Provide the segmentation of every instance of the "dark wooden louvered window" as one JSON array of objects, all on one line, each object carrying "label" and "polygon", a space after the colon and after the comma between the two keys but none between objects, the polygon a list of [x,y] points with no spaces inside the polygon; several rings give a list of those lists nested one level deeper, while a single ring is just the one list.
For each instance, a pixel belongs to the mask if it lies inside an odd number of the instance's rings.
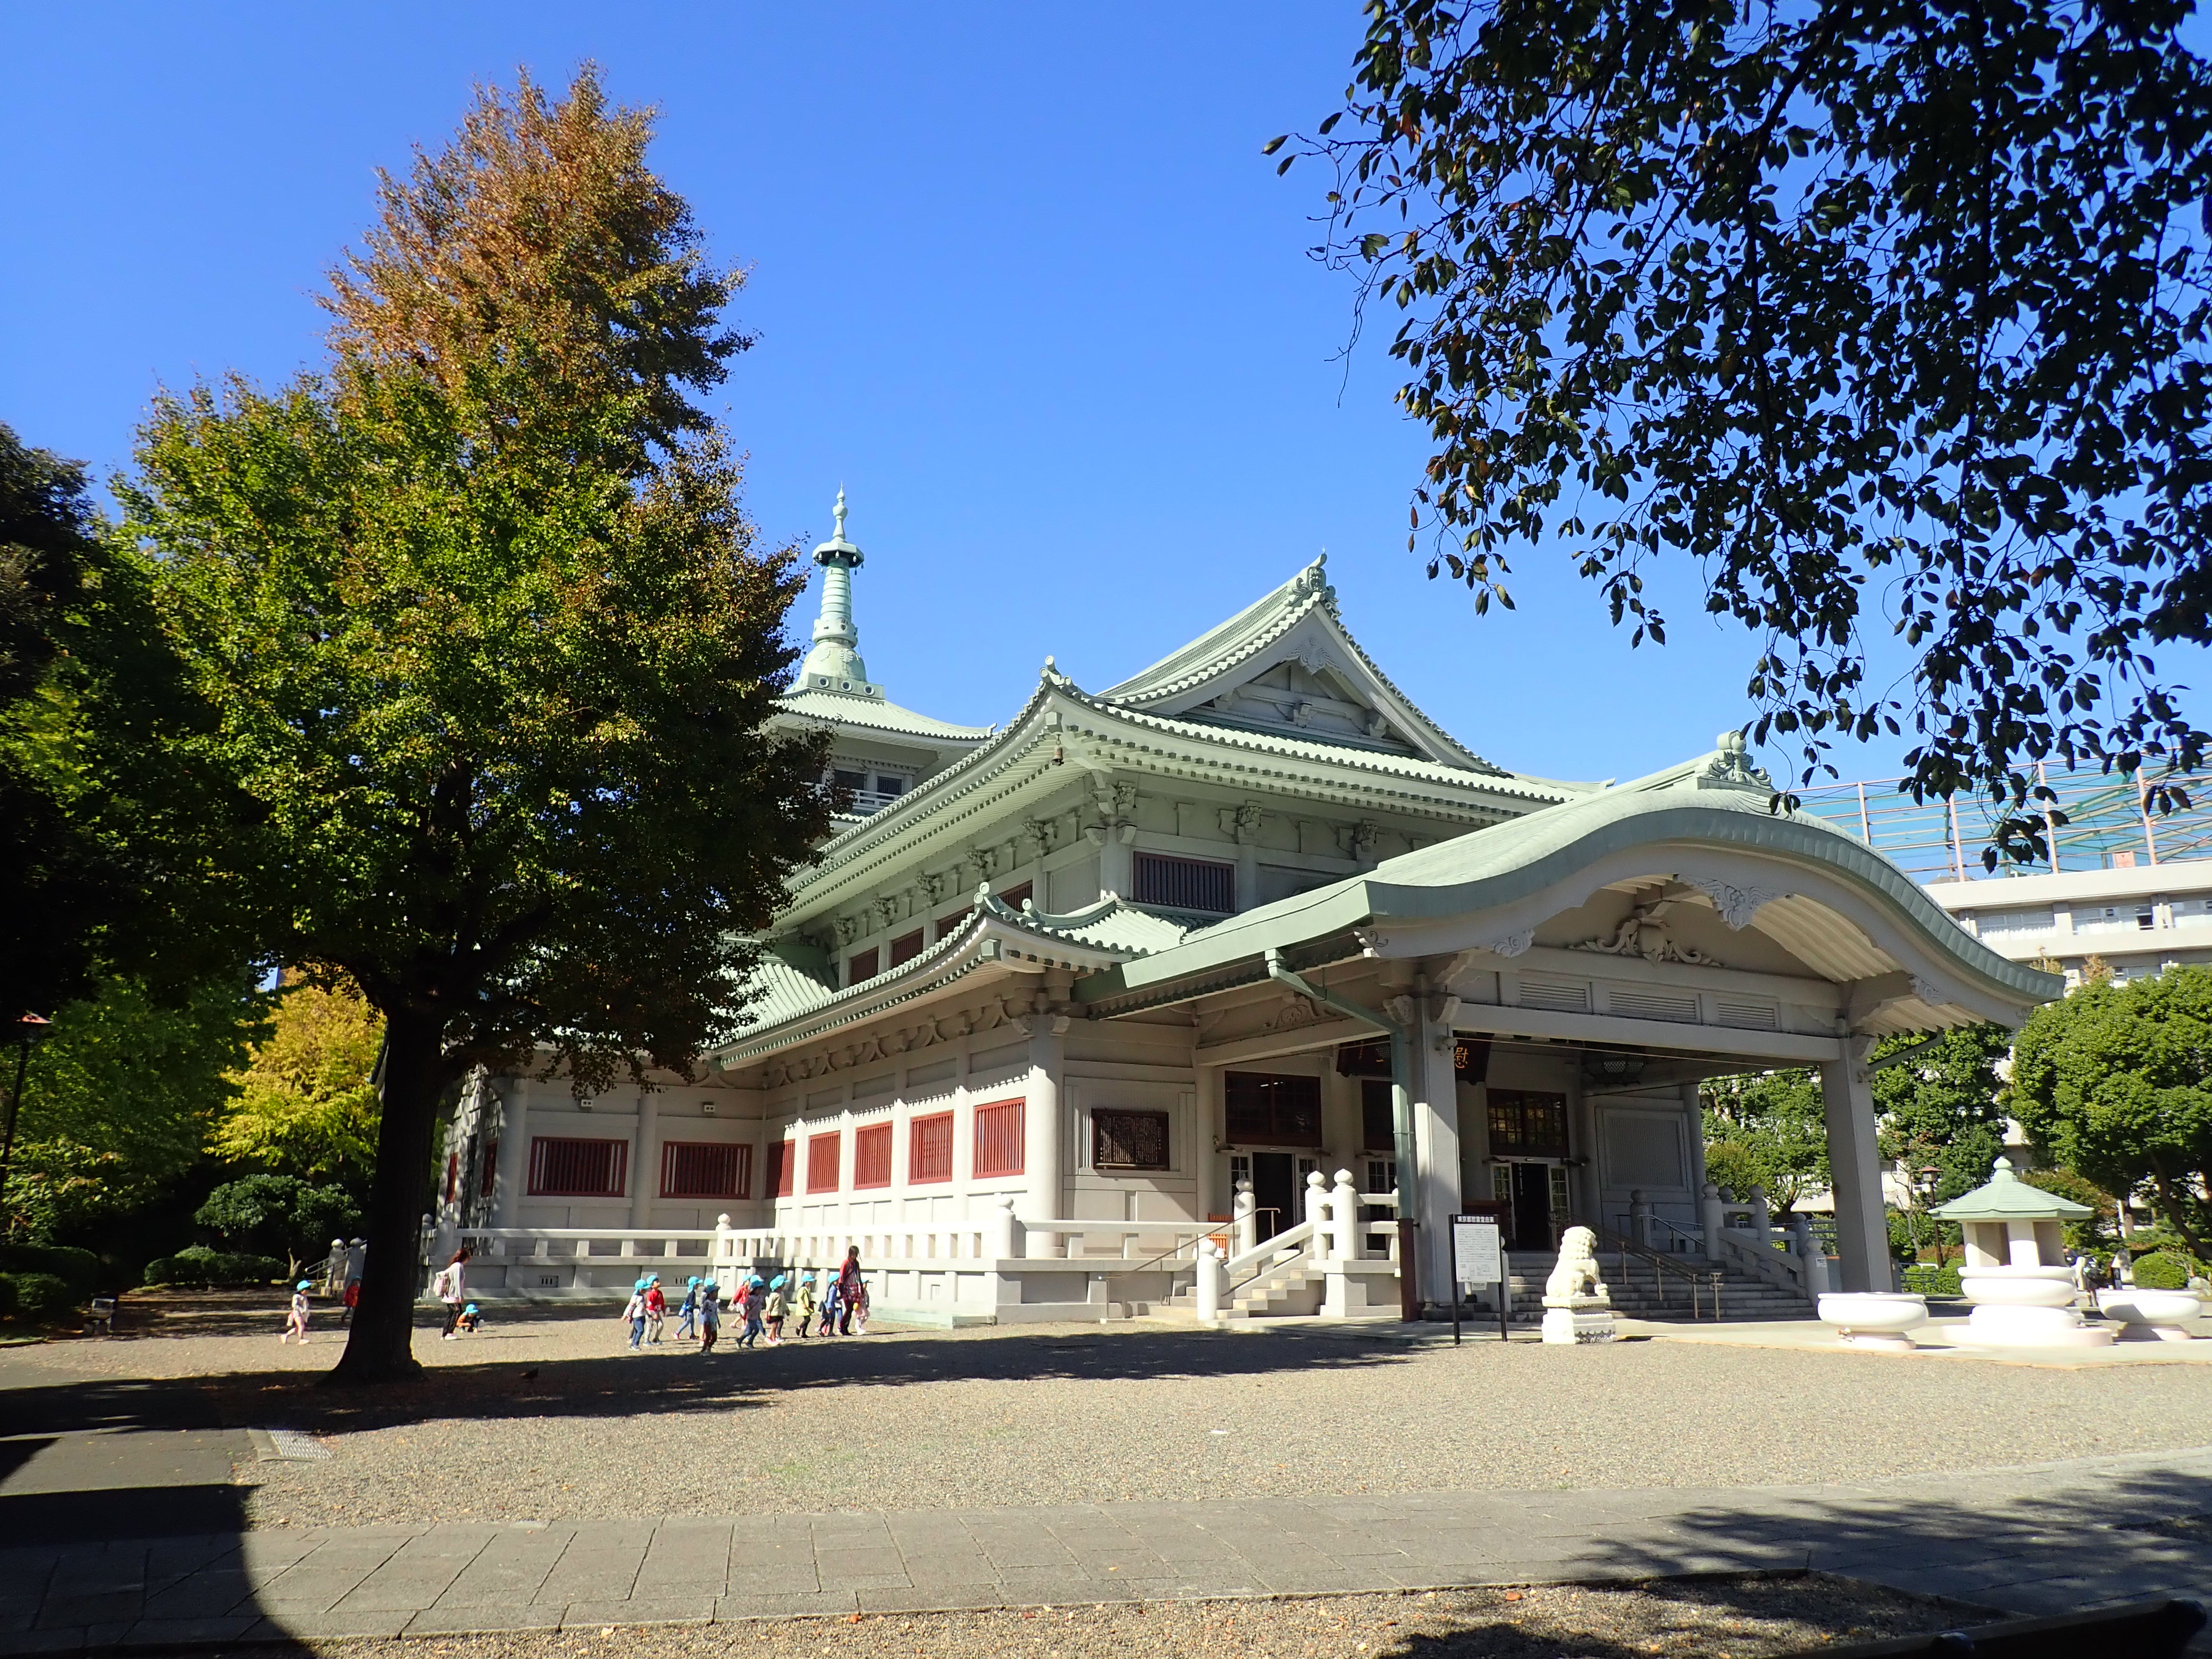
[{"label": "dark wooden louvered window", "polygon": [[924,934],[921,929],[917,929],[890,942],[889,949],[890,967],[896,968],[921,954],[924,947]]},{"label": "dark wooden louvered window", "polygon": [[1387,1081],[1370,1079],[1362,1080],[1362,1150],[1371,1152],[1395,1152],[1395,1120],[1392,1085]]},{"label": "dark wooden louvered window", "polygon": [[1170,1169],[1169,1113],[1156,1111],[1096,1109],[1091,1113],[1094,1167],[1102,1170],[1165,1170]]},{"label": "dark wooden louvered window", "polygon": [[768,1190],[775,1197],[788,1197],[793,1194],[796,1162],[796,1146],[794,1142],[787,1139],[773,1143],[769,1148]]},{"label": "dark wooden louvered window", "polygon": [[495,1187],[496,1162],[500,1142],[497,1138],[493,1138],[485,1144],[479,1180],[479,1197],[485,1198],[494,1197]]},{"label": "dark wooden louvered window", "polygon": [[744,1198],[749,1196],[751,1148],[749,1145],[670,1142],[664,1146],[661,1194],[663,1198]]},{"label": "dark wooden louvered window", "polygon": [[934,925],[934,937],[938,941],[945,939],[957,933],[968,921],[973,911],[963,911],[957,914],[939,919]]},{"label": "dark wooden louvered window", "polygon": [[874,949],[856,953],[849,959],[847,981],[848,987],[856,986],[876,976],[878,971],[878,951]]},{"label": "dark wooden louvered window", "polygon": [[915,1118],[910,1123],[909,1183],[950,1182],[953,1176],[953,1114],[947,1112]]},{"label": "dark wooden louvered window", "polygon": [[1227,1072],[1224,1077],[1226,1139],[1233,1145],[1317,1147],[1322,1145],[1319,1079],[1316,1078]]},{"label": "dark wooden louvered window", "polygon": [[1133,883],[1134,901],[1173,908],[1225,914],[1235,909],[1235,866],[1224,863],[1139,852],[1133,855]]},{"label": "dark wooden louvered window", "polygon": [[977,1179],[1023,1174],[1024,1167],[1024,1101],[1018,1099],[977,1107],[975,1113],[975,1153],[973,1173]]},{"label": "dark wooden louvered window", "polygon": [[532,1141],[530,1192],[533,1196],[620,1197],[625,1193],[627,1146],[626,1141],[538,1137]]},{"label": "dark wooden louvered window", "polygon": [[998,896],[1001,902],[1017,912],[1033,897],[1033,884],[1025,882],[1006,890]]}]

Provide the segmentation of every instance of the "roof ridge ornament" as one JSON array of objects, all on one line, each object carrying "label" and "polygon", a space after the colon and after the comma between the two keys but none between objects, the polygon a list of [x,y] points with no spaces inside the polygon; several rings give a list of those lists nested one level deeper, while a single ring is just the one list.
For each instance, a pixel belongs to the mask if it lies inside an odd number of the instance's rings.
[{"label": "roof ridge ornament", "polygon": [[1775,787],[1768,772],[1752,764],[1747,739],[1741,729],[1718,733],[1715,749],[1697,772],[1696,783],[1698,787],[1724,787],[1759,788],[1772,793]]},{"label": "roof ridge ornament", "polygon": [[811,632],[812,644],[799,668],[800,688],[855,692],[881,699],[881,689],[869,684],[865,664],[857,649],[858,632],[853,612],[851,573],[865,563],[864,553],[844,535],[848,511],[845,492],[841,484],[833,510],[836,529],[833,538],[814,548],[812,557],[824,569],[820,608]]}]

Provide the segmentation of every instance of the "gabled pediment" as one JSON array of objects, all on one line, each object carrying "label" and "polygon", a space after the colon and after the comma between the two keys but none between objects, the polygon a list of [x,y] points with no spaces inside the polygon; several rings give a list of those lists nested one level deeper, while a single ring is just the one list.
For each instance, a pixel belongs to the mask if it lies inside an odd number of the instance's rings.
[{"label": "gabled pediment", "polygon": [[1319,559],[1255,605],[1139,674],[1099,694],[1100,700],[1162,715],[1421,758],[1436,763],[1502,775],[1499,769],[1457,743],[1395,687],[1352,638],[1337,612],[1334,595]]}]

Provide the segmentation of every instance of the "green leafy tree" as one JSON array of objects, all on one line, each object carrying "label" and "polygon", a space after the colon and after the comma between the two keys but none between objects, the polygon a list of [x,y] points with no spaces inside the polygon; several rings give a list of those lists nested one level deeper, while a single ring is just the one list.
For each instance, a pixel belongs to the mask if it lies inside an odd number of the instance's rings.
[{"label": "green leafy tree", "polygon": [[2175,966],[2153,977],[2118,984],[2107,978],[2086,983],[2060,1001],[2039,1007],[2023,1027],[2015,1046],[2010,1101],[2012,1110],[2039,1147],[2108,1193],[2124,1195],[2148,1185],[2161,1216],[2198,1259],[2212,1259],[2212,1204],[2204,1196],[2212,1181],[2212,969]]},{"label": "green leafy tree", "polygon": [[1911,1047],[1911,1056],[1875,1073],[1871,1089],[1881,1126],[1878,1145],[1885,1160],[1904,1163],[1917,1179],[1931,1169],[1936,1173],[1923,1191],[1929,1205],[1944,1203],[1988,1182],[2002,1148],[2007,1113],[2002,1100],[2005,1086],[1996,1068],[2011,1050],[2012,1033],[2002,1025],[1981,1024],[1946,1030],[1923,1048],[1920,1036],[1908,1035],[1883,1039],[1872,1055],[1876,1061]]},{"label": "green leafy tree", "polygon": [[295,981],[282,988],[271,1014],[269,1034],[232,1080],[238,1087],[208,1138],[209,1152],[227,1163],[253,1166],[268,1172],[365,1193],[374,1163],[379,1115],[379,1098],[372,1079],[384,1021],[349,984],[315,985]]},{"label": "green leafy tree", "polygon": [[1764,1188],[1774,1209],[1785,1214],[1808,1193],[1827,1185],[1830,1171],[1822,1093],[1817,1074],[1807,1070],[1784,1070],[1764,1073],[1710,1079],[1700,1087],[1709,1177],[1741,1198],[1753,1184]]},{"label": "green leafy tree", "polygon": [[33,1048],[5,1193],[9,1237],[40,1243],[91,1243],[125,1213],[151,1203],[195,1167],[210,1127],[236,1088],[230,1079],[262,1027],[262,1000],[242,975],[202,984],[177,1007],[168,1006],[133,978],[110,977],[93,997],[65,1004],[54,1013],[51,1035]]},{"label": "green leafy tree", "polygon": [[[2182,41],[2185,0],[2118,6],[2027,0],[2006,6],[1645,4],[1635,0],[1371,0],[1344,108],[1280,164],[1308,154],[1334,167],[1326,258],[1358,275],[1361,300],[1396,312],[1401,404],[1434,441],[1413,520],[1438,539],[1429,565],[1505,604],[1510,549],[1556,545],[1642,641],[1667,636],[1654,576],[1680,562],[1703,574],[1705,607],[1753,635],[1754,738],[1781,732],[1801,745],[1808,781],[1834,742],[1911,728],[1909,786],[1918,797],[1979,787],[2014,806],[1998,838],[2014,856],[2034,855],[2044,830],[2027,761],[2050,754],[2198,764],[2207,741],[2153,666],[2152,646],[2212,638],[2212,360],[2203,204],[2212,195],[2212,68]],[[1913,655],[1905,696],[1866,642],[1894,635]]]},{"label": "green leafy tree", "polygon": [[178,748],[222,782],[228,817],[204,850],[249,905],[266,949],[317,985],[349,981],[386,1021],[376,1167],[367,1208],[368,1268],[339,1379],[369,1382],[410,1373],[416,1225],[427,1206],[440,1099],[474,1066],[551,1066],[588,1091],[659,1068],[688,1075],[702,1048],[732,1030],[757,945],[793,869],[829,823],[821,742],[764,733],[793,658],[782,627],[804,581],[792,550],[765,551],[739,506],[738,466],[691,393],[716,383],[743,341],[718,321],[738,279],[707,265],[686,204],[647,167],[647,116],[609,107],[590,70],[557,101],[532,85],[483,92],[454,141],[383,184],[380,222],[334,282],[331,366],[270,395],[237,381],[161,400],[140,438],[137,473],[118,491],[171,642],[210,714],[209,729]]},{"label": "green leafy tree", "polygon": [[290,1176],[257,1173],[216,1186],[195,1215],[196,1223],[214,1231],[233,1252],[257,1252],[283,1258],[295,1273],[301,1263],[324,1253],[332,1238],[350,1235],[361,1220],[357,1200],[341,1187],[314,1185]]}]

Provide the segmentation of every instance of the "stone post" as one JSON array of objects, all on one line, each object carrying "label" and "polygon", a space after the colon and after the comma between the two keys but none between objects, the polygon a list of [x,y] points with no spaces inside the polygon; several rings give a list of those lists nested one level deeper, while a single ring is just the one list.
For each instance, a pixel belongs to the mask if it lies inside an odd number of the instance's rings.
[{"label": "stone post", "polygon": [[507,1227],[522,1225],[522,1206],[527,1196],[531,1143],[527,1130],[526,1085],[519,1079],[509,1079],[498,1099],[501,1104],[501,1127],[489,1224]]},{"label": "stone post", "polygon": [[1754,1185],[1750,1190],[1749,1198],[1752,1212],[1750,1221],[1751,1230],[1758,1238],[1759,1249],[1771,1249],[1773,1242],[1771,1212],[1767,1194],[1762,1185]]},{"label": "stone post", "polygon": [[1839,1041],[1839,1056],[1820,1066],[1836,1210],[1841,1288],[1845,1291],[1891,1291],[1894,1289],[1876,1143],[1876,1121],[1864,1058],[1873,1039],[1853,1036]]},{"label": "stone post", "polygon": [[656,1161],[658,1095],[649,1090],[640,1093],[634,1133],[630,1177],[632,1188],[628,1226],[641,1230],[649,1224],[650,1206],[658,1192],[659,1170]]},{"label": "stone post", "polygon": [[986,1249],[992,1258],[1000,1260],[1013,1258],[1023,1254],[1018,1237],[1018,1224],[1015,1213],[1015,1200],[1012,1194],[1003,1194],[996,1199],[989,1216],[985,1241]]},{"label": "stone post", "polygon": [[722,1276],[726,1267],[734,1267],[734,1245],[732,1220],[728,1212],[721,1212],[716,1217],[715,1237],[712,1245],[710,1274],[726,1294],[734,1292],[734,1280],[726,1282]]},{"label": "stone post", "polygon": [[323,1294],[327,1297],[343,1294],[347,1257],[346,1242],[340,1237],[332,1239],[325,1267]]},{"label": "stone post", "polygon": [[1702,1184],[1700,1197],[1700,1213],[1705,1256],[1717,1264],[1722,1258],[1722,1240],[1724,1225],[1724,1208],[1717,1183],[1708,1180]]},{"label": "stone post", "polygon": [[1237,1181],[1232,1202],[1233,1254],[1241,1255],[1255,1249],[1258,1243],[1255,1201],[1251,1182],[1248,1179]]},{"label": "stone post", "polygon": [[1652,1247],[1653,1207],[1641,1189],[1632,1189],[1631,1195],[1630,1225],[1629,1231],[1633,1242],[1648,1249]]},{"label": "stone post", "polygon": [[1422,1258],[1413,1268],[1417,1285],[1430,1287],[1422,1298],[1431,1304],[1449,1301],[1452,1272],[1449,1217],[1461,1208],[1460,1126],[1456,1075],[1454,1069],[1451,1018],[1457,999],[1431,994],[1412,997],[1412,1113],[1419,1167],[1398,1169],[1397,1182],[1401,1199],[1401,1217],[1407,1214],[1403,1200],[1410,1198]]},{"label": "stone post", "polygon": [[1209,1325],[1218,1320],[1222,1285],[1222,1261],[1218,1249],[1210,1237],[1200,1240],[1196,1255],[1195,1303],[1196,1317],[1201,1324]]},{"label": "stone post", "polygon": [[1341,1261],[1358,1260],[1362,1255],[1360,1231],[1360,1204],[1356,1185],[1349,1170],[1340,1169],[1335,1174],[1331,1202],[1331,1215],[1334,1235],[1332,1255]]},{"label": "stone post", "polygon": [[1816,1298],[1828,1291],[1826,1252],[1806,1215],[1799,1214],[1795,1217],[1792,1229],[1796,1252],[1800,1261],[1805,1291],[1808,1297]]},{"label": "stone post", "polygon": [[1317,1169],[1308,1173],[1304,1197],[1304,1220],[1313,1226],[1308,1252],[1317,1261],[1325,1261],[1329,1254],[1330,1239],[1328,1224],[1328,1195],[1327,1179]]}]

